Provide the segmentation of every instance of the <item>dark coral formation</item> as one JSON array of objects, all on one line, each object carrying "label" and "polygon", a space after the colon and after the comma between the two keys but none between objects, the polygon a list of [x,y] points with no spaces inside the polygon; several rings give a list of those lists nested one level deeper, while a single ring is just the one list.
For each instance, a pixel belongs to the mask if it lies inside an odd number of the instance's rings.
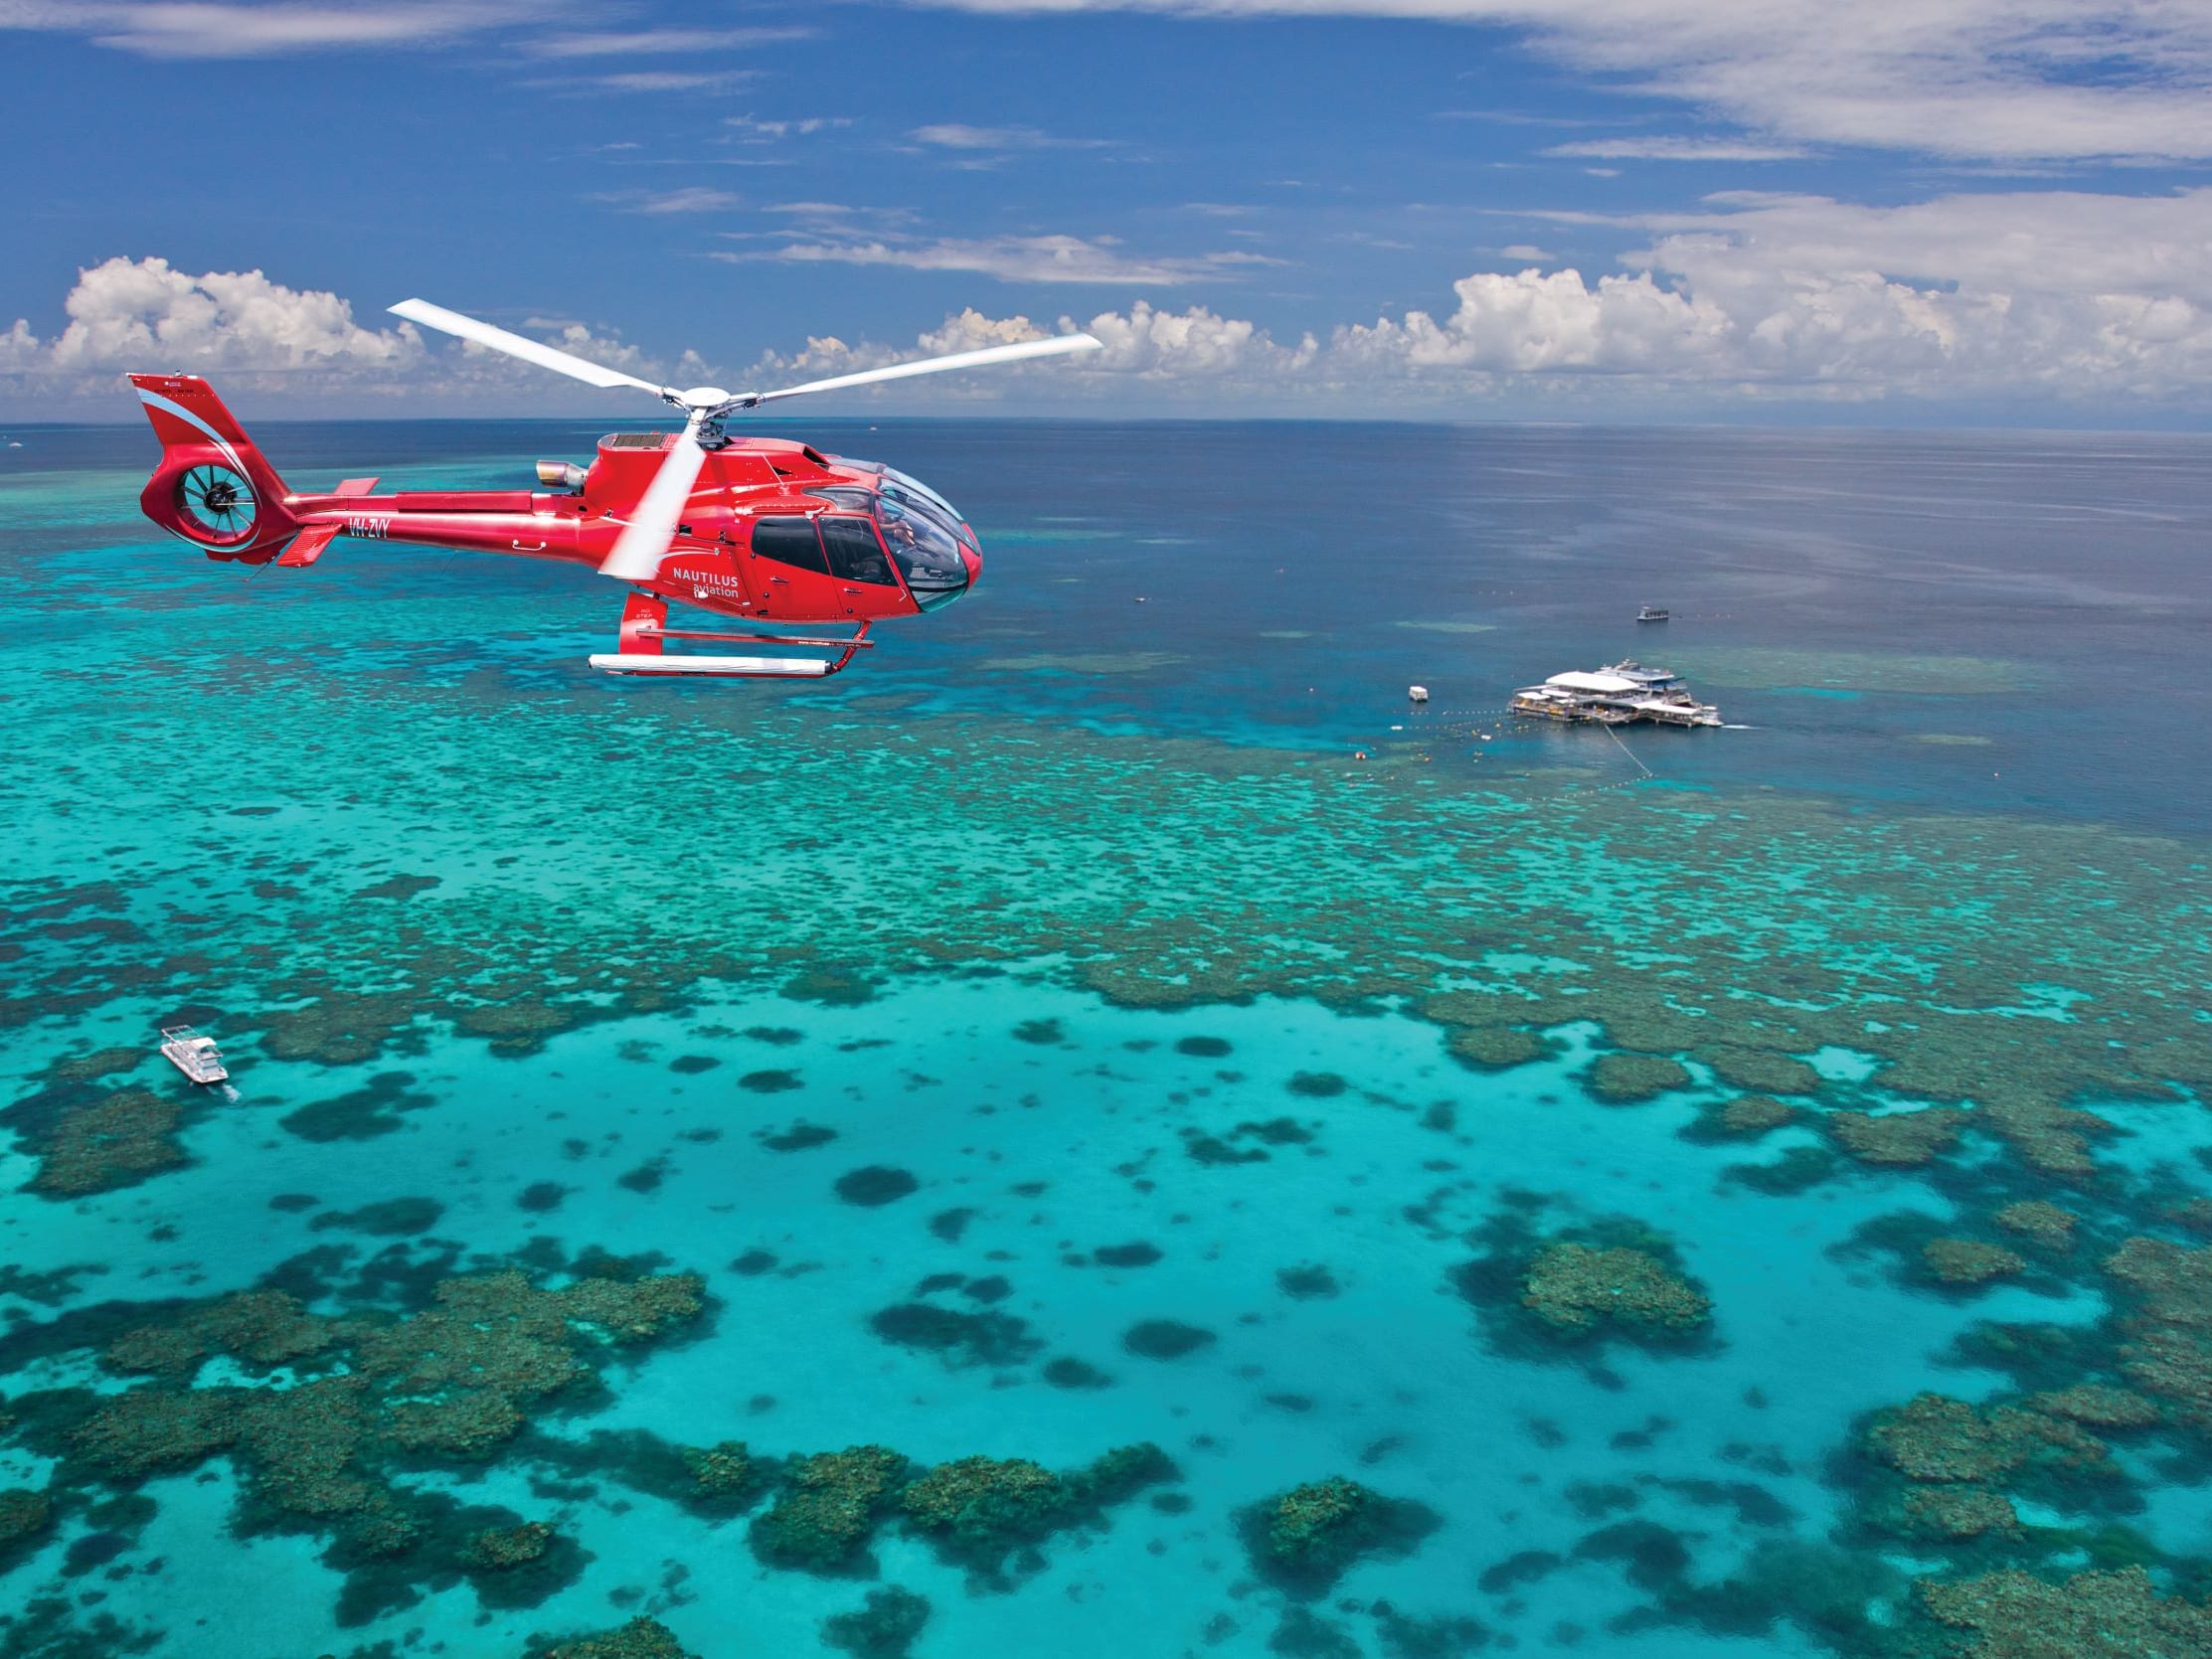
[{"label": "dark coral formation", "polygon": [[44,1534],[51,1522],[52,1504],[46,1493],[24,1488],[0,1489],[0,1560],[19,1546]]},{"label": "dark coral formation", "polygon": [[1955,1144],[1969,1114],[1957,1107],[1934,1106],[1912,1111],[1891,1111],[1878,1114],[1841,1109],[1827,1114],[1823,1121],[1828,1133],[1853,1157],[1870,1164],[1897,1167],[1926,1165]]},{"label": "dark coral formation", "polygon": [[1944,1284],[1956,1286],[1974,1286],[1999,1278],[2013,1276],[2025,1270],[2026,1262],[2013,1251],[1982,1242],[1950,1238],[1939,1238],[1928,1242],[1922,1248],[1922,1259],[1929,1272]]},{"label": "dark coral formation", "polygon": [[1155,1318],[1137,1322],[1125,1331],[1122,1340],[1124,1350],[1134,1356],[1156,1360],[1179,1360],[1216,1342],[1215,1332],[1169,1318]]},{"label": "dark coral formation", "polygon": [[861,1608],[831,1616],[822,1622],[823,1645],[854,1655],[856,1659],[904,1659],[928,1622],[931,1610],[928,1599],[897,1585],[869,1591]]},{"label": "dark coral formation", "polygon": [[909,1171],[873,1164],[849,1172],[834,1183],[834,1189],[840,1201],[859,1207],[873,1208],[888,1205],[917,1191],[920,1183]]},{"label": "dark coral formation", "polygon": [[41,1163],[29,1186],[52,1197],[79,1197],[124,1187],[183,1165],[188,1160],[176,1137],[183,1115],[180,1106],[145,1089],[129,1088],[63,1109],[36,1143]]},{"label": "dark coral formation", "polygon": [[1362,1558],[1407,1555],[1438,1523],[1438,1518],[1423,1505],[1389,1498],[1344,1477],[1335,1476],[1289,1489],[1245,1512],[1240,1523],[1257,1572],[1295,1593],[1307,1596],[1324,1592]]},{"label": "dark coral formation", "polygon": [[554,1540],[556,1531],[548,1523],[532,1522],[509,1527],[488,1528],[476,1534],[462,1549],[459,1558],[463,1565],[480,1571],[509,1572],[541,1560]]},{"label": "dark coral formation", "polygon": [[1993,1535],[2013,1540],[2020,1536],[2020,1521],[2011,1501],[1999,1492],[1972,1485],[1941,1485],[1910,1488],[1902,1497],[1905,1533],[1940,1541],[1957,1541]]},{"label": "dark coral formation", "polygon": [[[531,1412],[592,1381],[600,1355],[647,1342],[696,1318],[703,1306],[701,1280],[678,1273],[621,1280],[583,1276],[558,1289],[541,1288],[517,1270],[439,1281],[428,1306],[408,1316],[367,1312],[336,1319],[312,1315],[284,1291],[256,1290],[193,1304],[115,1335],[102,1357],[112,1371],[153,1376],[154,1383],[105,1395],[73,1390],[41,1398],[37,1441],[71,1468],[121,1484],[228,1453],[247,1478],[241,1523],[319,1532],[333,1537],[333,1559],[351,1563],[406,1556],[441,1525],[437,1506],[393,1481],[400,1463],[425,1457],[467,1463],[495,1455],[522,1429]],[[250,1374],[288,1369],[289,1387],[188,1386],[206,1362],[220,1356]],[[495,1549],[523,1550],[534,1535],[525,1527],[496,1547],[478,1527],[471,1563],[489,1568]],[[548,1531],[529,1558],[545,1553]]]},{"label": "dark coral formation", "polygon": [[2122,1317],[2122,1371],[2140,1391],[2169,1403],[2178,1418],[2205,1433],[2212,1433],[2212,1246],[2190,1247],[2139,1237],[2127,1239],[2102,1265],[2130,1303]]},{"label": "dark coral formation", "polygon": [[707,1448],[687,1448],[684,1456],[698,1494],[704,1498],[721,1502],[742,1501],[757,1491],[764,1479],[764,1473],[743,1442],[725,1441]]},{"label": "dark coral formation", "polygon": [[640,1616],[613,1630],[586,1636],[560,1639],[548,1644],[534,1644],[529,1650],[528,1659],[701,1659],[683,1647],[673,1632],[653,1618]]},{"label": "dark coral formation", "polygon": [[1755,1094],[1742,1095],[1726,1103],[1715,1115],[1719,1129],[1729,1135],[1748,1137],[1760,1135],[1793,1120],[1797,1115],[1797,1109],[1769,1095]]},{"label": "dark coral formation", "polygon": [[2033,1395],[2024,1404],[2034,1410],[2094,1427],[2113,1429],[2144,1427],[2160,1421],[2160,1409],[2152,1402],[2132,1392],[2106,1384],[2082,1383],[2059,1390]]},{"label": "dark coral formation", "polygon": [[887,1307],[870,1316],[869,1327],[882,1340],[893,1345],[935,1354],[953,1367],[1008,1367],[1024,1364],[1042,1350],[1043,1344],[1022,1318],[990,1309],[974,1311],[912,1300]]},{"label": "dark coral formation", "polygon": [[2076,1217],[2057,1205],[2039,1199],[2011,1203],[1996,1211],[1991,1219],[1998,1228],[2045,1250],[2057,1253],[2070,1251],[2074,1244]]},{"label": "dark coral formation", "polygon": [[1867,1436],[1870,1450],[1910,1479],[1929,1482],[1999,1483],[2029,1468],[2101,1472],[2109,1467],[2109,1453],[2103,1442],[2070,1421],[2022,1407],[2002,1405],[1980,1408],[1934,1393],[1922,1393],[1904,1406],[1878,1415]]},{"label": "dark coral formation", "polygon": [[2086,1572],[2056,1582],[2013,1570],[1956,1582],[1924,1582],[1917,1587],[1924,1607],[1942,1625],[1974,1632],[1976,1638],[1962,1650],[1962,1659],[2176,1659],[2212,1653],[2212,1605],[2159,1595],[2140,1566],[2109,1572]]},{"label": "dark coral formation", "polygon": [[1588,1087],[1603,1101],[1616,1104],[1638,1103],[1670,1090],[1687,1086],[1693,1079],[1683,1065],[1669,1057],[1628,1053],[1610,1053],[1600,1056],[1591,1069]]},{"label": "dark coral formation", "polygon": [[870,1445],[795,1459],[785,1466],[776,1503],[754,1523],[751,1540],[757,1553],[772,1564],[830,1573],[855,1570],[878,1528],[895,1517],[948,1558],[984,1575],[999,1575],[1012,1553],[1033,1551],[1057,1533],[1096,1522],[1109,1505],[1124,1502],[1149,1486],[1177,1478],[1174,1466],[1154,1445],[1142,1443],[1111,1450],[1084,1468],[1058,1473],[1025,1458],[962,1457],[923,1471],[889,1448]]},{"label": "dark coral formation", "polygon": [[936,1540],[949,1557],[987,1572],[998,1572],[1009,1553],[1040,1545],[1057,1532],[1095,1520],[1106,1505],[1124,1501],[1146,1487],[1175,1477],[1174,1467],[1154,1445],[1142,1444],[1111,1450],[1086,1468],[1059,1475],[1030,1460],[973,1456],[938,1465],[908,1485],[901,1501],[906,1520],[917,1531]]},{"label": "dark coral formation", "polygon": [[1544,1248],[1530,1265],[1524,1282],[1523,1305],[1550,1326],[1567,1333],[1588,1333],[1607,1325],[1632,1333],[1691,1331],[1709,1321],[1712,1303],[1683,1276],[1646,1250],[1624,1246],[1600,1248],[1566,1241]]},{"label": "dark coral formation", "polygon": [[884,1446],[863,1445],[794,1459],[784,1470],[783,1486],[773,1506],[754,1523],[750,1537],[755,1550],[770,1564],[834,1572],[854,1564],[880,1523],[892,1513],[909,1472],[908,1459]]},{"label": "dark coral formation", "polygon": [[1549,1049],[1532,1031],[1508,1026],[1477,1025],[1453,1028],[1446,1045],[1453,1056],[1479,1069],[1500,1070],[1526,1064],[1544,1057]]}]

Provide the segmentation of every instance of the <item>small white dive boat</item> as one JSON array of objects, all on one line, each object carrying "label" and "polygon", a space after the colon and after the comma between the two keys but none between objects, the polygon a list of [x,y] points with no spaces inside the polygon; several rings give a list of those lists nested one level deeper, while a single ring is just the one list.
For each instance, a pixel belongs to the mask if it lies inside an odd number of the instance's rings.
[{"label": "small white dive boat", "polygon": [[215,1040],[199,1034],[189,1026],[162,1028],[160,1052],[195,1083],[212,1084],[225,1081],[229,1075]]}]

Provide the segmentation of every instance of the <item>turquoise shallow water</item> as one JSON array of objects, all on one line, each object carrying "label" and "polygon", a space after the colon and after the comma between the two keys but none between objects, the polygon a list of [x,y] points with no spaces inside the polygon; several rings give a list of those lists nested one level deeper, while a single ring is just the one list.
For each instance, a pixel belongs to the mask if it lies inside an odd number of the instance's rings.
[{"label": "turquoise shallow water", "polygon": [[[2185,445],[1405,430],[909,426],[832,436],[942,483],[985,531],[986,586],[825,688],[621,686],[588,677],[612,601],[584,576],[343,545],[303,581],[215,570],[131,526],[138,434],[51,433],[0,478],[1,578],[20,624],[6,654],[6,1151],[0,1653],[514,1654],[649,1613],[694,1654],[766,1652],[1924,1654],[2065,1629],[2072,1595],[2116,1652],[2204,1652],[2186,1609],[2205,1589],[2211,1231],[2201,733],[2095,727],[2101,654],[2121,643],[2188,691],[2187,630],[2203,621],[2201,457]],[[807,1454],[881,1443],[928,1470],[979,1455],[1070,1471],[1149,1441],[1175,1470],[1008,1549],[995,1575],[889,1509],[831,1569],[762,1560],[762,1523]],[[508,1268],[541,1291],[697,1275],[688,1309],[633,1340],[590,1317],[566,1328],[586,1373],[547,1391],[487,1378],[548,1355],[485,1350],[458,1379],[391,1383],[361,1333],[427,1318],[442,1283]],[[1615,651],[1620,609],[1671,597],[1684,667],[1756,732],[1630,736],[1651,783],[1596,733],[1511,733],[1489,711],[1514,682]],[[431,425],[278,430],[278,461],[497,484],[567,429]],[[1551,1250],[1626,1250],[1704,1300],[1684,1327],[1531,1310]],[[1334,1476],[1381,1504],[1333,1581],[1286,1572],[1250,1513]],[[213,1341],[179,1370],[132,1361],[254,1288],[294,1297],[322,1347]],[[1389,536],[1353,543],[1315,528],[1373,493],[1311,480],[1386,478],[1418,461],[1436,486]],[[237,1098],[196,1097],[145,1048],[180,1012],[225,1038]],[[407,1402],[459,1411],[494,1394],[521,1410],[463,1451],[407,1441]],[[1930,1390],[1985,1413],[1941,1437],[1945,1479],[1883,1425]],[[868,1642],[834,1620],[888,1585],[928,1600],[920,1632]],[[742,1440],[761,1469],[742,1499],[708,1501],[680,1452]],[[2013,1570],[2058,1588],[1972,1622],[1940,1592]],[[1945,1238],[2013,1251],[1982,1283],[1942,1283],[1922,1248]],[[364,1428],[286,1403],[349,1376],[380,1392]],[[151,1399],[156,1449],[126,1467],[101,1414]],[[469,1539],[529,1523],[555,1541],[520,1566],[485,1565]],[[2030,1201],[2075,1218],[2064,1249],[1996,1219]],[[2007,1503],[1996,1525],[1935,1526],[1911,1504]],[[342,1488],[292,1480],[302,1448],[342,1444]],[[388,1499],[420,1530],[367,1553],[361,1520]],[[1903,1149],[1873,1127],[1930,1112],[1957,1129]],[[1286,588],[1253,587],[1224,628],[1223,583],[1280,569]],[[2155,1284],[2124,1263],[2131,1237],[2172,1252]],[[1649,548],[1682,548],[1672,592],[1649,592]],[[1721,1122],[1748,1094],[1775,1100],[1775,1127]],[[1440,692],[1426,717],[1396,699],[1417,674]],[[2087,1384],[2128,1404],[2051,1404]],[[1223,505],[1221,475],[1269,484]]]}]

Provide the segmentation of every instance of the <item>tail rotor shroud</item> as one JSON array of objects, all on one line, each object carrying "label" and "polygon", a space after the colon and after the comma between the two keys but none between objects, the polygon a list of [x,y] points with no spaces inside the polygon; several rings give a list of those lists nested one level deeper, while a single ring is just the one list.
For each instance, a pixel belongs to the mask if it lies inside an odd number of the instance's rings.
[{"label": "tail rotor shroud", "polygon": [[209,541],[226,545],[252,540],[257,518],[257,506],[251,482],[226,466],[209,463],[189,467],[177,480],[177,505],[182,518]]}]

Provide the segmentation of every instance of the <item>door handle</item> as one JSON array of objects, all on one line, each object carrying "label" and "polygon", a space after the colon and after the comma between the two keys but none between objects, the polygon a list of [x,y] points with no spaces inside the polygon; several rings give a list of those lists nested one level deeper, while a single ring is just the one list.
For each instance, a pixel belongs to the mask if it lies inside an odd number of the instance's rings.
[{"label": "door handle", "polygon": [[774,576],[770,576],[767,580],[771,584],[788,585],[788,579]]}]

